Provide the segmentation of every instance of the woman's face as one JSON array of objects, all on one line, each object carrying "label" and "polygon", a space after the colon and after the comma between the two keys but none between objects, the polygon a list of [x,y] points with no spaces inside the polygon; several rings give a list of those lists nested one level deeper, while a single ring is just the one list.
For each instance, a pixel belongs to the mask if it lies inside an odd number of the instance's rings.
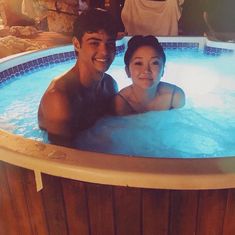
[{"label": "woman's face", "polygon": [[150,88],[154,86],[157,86],[163,74],[164,69],[164,65],[163,60],[154,48],[150,46],[143,46],[141,47],[140,47],[134,52],[129,64],[129,68],[126,68],[127,75],[132,79],[134,85],[136,85],[141,88],[146,89]]}]

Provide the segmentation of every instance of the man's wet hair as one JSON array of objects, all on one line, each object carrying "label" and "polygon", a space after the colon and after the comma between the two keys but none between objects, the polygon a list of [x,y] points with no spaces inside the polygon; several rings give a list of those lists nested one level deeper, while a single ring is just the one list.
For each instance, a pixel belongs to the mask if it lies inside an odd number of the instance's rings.
[{"label": "man's wet hair", "polygon": [[136,35],[137,36],[133,36],[128,42],[127,49],[125,53],[124,60],[125,65],[128,67],[131,59],[135,51],[139,48],[143,46],[149,46],[155,49],[158,54],[162,57],[163,62],[164,66],[166,61],[166,56],[164,51],[163,48],[159,42],[157,38],[151,35],[146,36]]},{"label": "man's wet hair", "polygon": [[115,21],[109,12],[103,9],[98,8],[94,8],[83,12],[75,21],[73,27],[73,36],[74,36],[78,39],[80,43],[82,42],[82,38],[85,33],[92,33],[97,32],[101,30],[104,30],[107,34],[115,39],[116,39],[117,33],[117,25]]}]

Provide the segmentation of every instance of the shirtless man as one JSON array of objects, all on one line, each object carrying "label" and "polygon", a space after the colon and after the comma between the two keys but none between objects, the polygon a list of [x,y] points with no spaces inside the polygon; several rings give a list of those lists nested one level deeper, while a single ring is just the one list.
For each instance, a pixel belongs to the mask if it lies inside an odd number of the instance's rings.
[{"label": "shirtless man", "polygon": [[107,71],[114,59],[116,50],[115,42],[117,34],[113,20],[108,12],[100,9],[91,9],[81,14],[74,24],[74,31],[73,44],[78,57],[75,66],[70,70],[52,81],[43,96],[40,103],[38,113],[38,119],[39,127],[47,132],[49,141],[52,143],[71,147],[74,138],[77,132],[85,129],[93,125],[97,119],[109,113],[111,109],[111,104],[112,98],[117,92],[117,85],[114,79],[109,75],[104,72]]}]

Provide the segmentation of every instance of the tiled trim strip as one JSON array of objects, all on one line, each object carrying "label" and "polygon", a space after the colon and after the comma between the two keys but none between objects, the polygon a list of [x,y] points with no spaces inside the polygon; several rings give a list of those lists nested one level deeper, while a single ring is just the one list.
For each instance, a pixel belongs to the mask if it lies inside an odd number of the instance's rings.
[{"label": "tiled trim strip", "polygon": [[[75,60],[76,56],[74,51],[66,51],[68,52],[57,53],[39,58],[20,64],[12,67],[0,72],[0,83],[1,83],[11,78],[13,78],[28,72],[32,70],[47,66],[51,64],[60,63],[71,60]],[[161,43],[164,49],[177,50],[181,51],[184,50],[200,50],[201,47],[204,54],[209,56],[218,56],[224,54],[231,54],[235,52],[235,49],[223,48],[218,47],[220,44],[217,43],[217,47],[210,45],[206,45],[202,47],[199,42],[193,42],[185,40],[185,42],[173,42],[175,41],[167,42],[166,40],[167,38],[164,39]],[[123,53],[125,49],[125,43],[121,42],[117,47],[116,55],[119,55]],[[173,38],[172,40],[177,40]],[[184,39],[179,38],[182,40]]]},{"label": "tiled trim strip", "polygon": [[124,53],[125,49],[125,44],[124,43],[122,44],[121,45],[116,47],[116,55],[122,55]]},{"label": "tiled trim strip", "polygon": [[226,54],[227,55],[229,54],[233,54],[234,52],[235,51],[231,49],[217,48],[218,47],[205,46],[204,49],[204,53],[205,55],[218,56]]},{"label": "tiled trim strip", "polygon": [[[72,51],[68,52],[59,53],[51,55],[50,55],[26,62],[12,67],[1,72],[0,73],[0,83],[1,83],[11,78],[13,78],[24,74],[32,70],[37,69],[48,66],[48,65],[58,63],[62,63],[66,61],[73,60],[75,60],[76,56],[75,51]],[[119,55],[123,53],[125,49],[125,45],[123,44],[119,46],[117,46],[116,54]]]},{"label": "tiled trim strip", "polygon": [[70,51],[72,52],[67,52],[56,54],[50,55],[26,62],[5,70],[1,72],[0,73],[0,83],[5,81],[11,78],[18,77],[16,76],[22,75],[32,70],[47,66],[50,64],[60,63],[71,60],[75,59],[76,56],[74,51]]},{"label": "tiled trim strip", "polygon": [[199,48],[199,43],[195,43],[183,42],[161,42],[161,44],[164,49],[168,49],[172,50],[173,49],[175,50],[194,49],[198,50]]}]

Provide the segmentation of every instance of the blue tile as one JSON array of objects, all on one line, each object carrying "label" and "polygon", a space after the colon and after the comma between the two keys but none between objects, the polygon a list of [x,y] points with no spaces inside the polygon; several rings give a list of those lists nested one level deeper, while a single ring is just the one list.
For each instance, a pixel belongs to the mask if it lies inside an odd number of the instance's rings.
[{"label": "blue tile", "polygon": [[4,76],[3,72],[0,72],[0,83],[4,80]]},{"label": "blue tile", "polygon": [[[4,79],[4,81],[8,79],[13,76],[18,76],[30,71],[54,64],[76,59],[76,55],[74,49],[73,51],[65,52],[53,55],[49,55],[42,58],[39,58],[13,67],[4,71],[0,72],[0,84]],[[176,51],[178,50],[180,52],[186,50],[192,50],[196,51],[199,50],[199,43],[179,42],[161,42],[162,47],[165,49]],[[207,55],[213,56],[217,56],[223,54],[229,54],[234,53],[234,51],[229,49],[210,47],[212,46],[205,46],[203,53]],[[116,54],[119,55],[124,53],[125,49],[125,45],[124,44],[116,47]]]}]

